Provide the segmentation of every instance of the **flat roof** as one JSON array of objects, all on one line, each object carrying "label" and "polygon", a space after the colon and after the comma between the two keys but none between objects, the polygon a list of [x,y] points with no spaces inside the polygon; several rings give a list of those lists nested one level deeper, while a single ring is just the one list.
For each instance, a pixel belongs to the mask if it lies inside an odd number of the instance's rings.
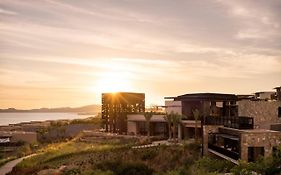
[{"label": "flat roof", "polygon": [[258,92],[253,93],[255,94],[268,93],[275,93],[275,91],[260,91]]},{"label": "flat roof", "polygon": [[171,99],[183,101],[196,101],[213,100],[232,100],[236,101],[238,99],[236,95],[235,94],[231,94],[215,93],[193,93],[189,94],[186,94],[175,97],[167,97],[164,99]]}]

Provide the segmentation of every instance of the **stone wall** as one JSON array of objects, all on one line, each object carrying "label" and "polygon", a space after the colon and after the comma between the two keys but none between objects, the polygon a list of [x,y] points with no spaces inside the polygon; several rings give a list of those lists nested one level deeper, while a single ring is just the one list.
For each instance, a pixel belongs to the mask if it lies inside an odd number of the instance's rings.
[{"label": "stone wall", "polygon": [[246,133],[242,133],[240,139],[241,139],[240,146],[241,151],[240,154],[242,160],[248,161],[248,147],[264,147],[264,156],[267,157],[271,155],[273,147],[277,146],[281,144],[281,132],[269,131],[267,132],[258,132],[260,133],[255,132],[251,133],[252,132]]},{"label": "stone wall", "polygon": [[244,116],[253,117],[254,119],[254,128],[270,129],[270,124],[277,123],[281,123],[281,119],[278,115],[278,107],[281,107],[281,101],[257,101],[243,100],[238,102],[238,112],[239,116]]}]

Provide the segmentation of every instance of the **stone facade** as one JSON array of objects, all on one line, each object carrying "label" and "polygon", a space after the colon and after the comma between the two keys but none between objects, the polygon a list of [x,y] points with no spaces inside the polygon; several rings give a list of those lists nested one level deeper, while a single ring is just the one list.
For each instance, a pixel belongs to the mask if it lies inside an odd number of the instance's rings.
[{"label": "stone facade", "polygon": [[255,132],[255,130],[253,130],[253,131],[241,133],[240,140],[241,138],[240,145],[241,149],[240,156],[242,160],[248,161],[248,148],[251,147],[263,147],[264,149],[264,157],[268,157],[268,156],[272,155],[272,153],[273,147],[277,146],[281,144],[281,133],[276,131],[271,131],[265,130],[267,131],[261,131]]},{"label": "stone facade", "polygon": [[257,101],[243,100],[238,102],[238,107],[239,105],[238,112],[239,116],[243,116],[252,117],[254,118],[254,128],[270,129],[270,125],[273,124],[277,123],[281,123],[281,117],[278,117],[278,108],[281,107],[281,101]]},{"label": "stone facade", "polygon": [[209,133],[216,133],[218,132],[218,128],[221,126],[217,125],[204,125],[203,128],[203,155],[207,155],[209,154],[208,147]]},{"label": "stone facade", "polygon": [[264,156],[267,157],[271,155],[272,155],[272,151],[274,147],[279,146],[281,143],[281,132],[269,130],[261,129],[242,130],[231,128],[223,127],[219,127],[218,130],[219,133],[224,134],[231,136],[236,136],[239,138],[240,146],[239,144],[240,159],[246,161],[250,160],[249,159],[248,154],[249,147],[259,147],[264,149]]}]

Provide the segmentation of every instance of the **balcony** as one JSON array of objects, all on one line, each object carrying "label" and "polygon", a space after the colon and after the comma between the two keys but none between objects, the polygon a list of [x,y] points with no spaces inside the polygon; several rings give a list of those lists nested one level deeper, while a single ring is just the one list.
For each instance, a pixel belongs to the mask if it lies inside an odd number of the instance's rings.
[{"label": "balcony", "polygon": [[238,129],[253,129],[254,124],[253,119],[252,117],[239,116],[227,117],[223,117],[219,116],[217,117],[211,116],[207,116],[206,118],[205,116],[203,123],[206,125],[224,125],[222,126]]},{"label": "balcony", "polygon": [[234,163],[237,163],[237,161],[240,157],[239,149],[240,141],[239,137],[226,134],[218,133],[210,133],[208,139],[209,137],[208,144],[208,151],[222,158],[229,160]]}]

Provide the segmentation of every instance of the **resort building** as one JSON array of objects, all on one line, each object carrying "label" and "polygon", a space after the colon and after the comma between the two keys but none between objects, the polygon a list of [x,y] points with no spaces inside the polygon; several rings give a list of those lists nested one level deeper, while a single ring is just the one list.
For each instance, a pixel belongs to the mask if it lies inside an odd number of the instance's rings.
[{"label": "resort building", "polygon": [[255,99],[258,100],[270,100],[274,99],[276,93],[273,91],[264,91],[262,92],[256,92],[254,95]]},{"label": "resort building", "polygon": [[276,90],[276,99],[280,101],[281,101],[281,86],[273,88]]},{"label": "resort building", "polygon": [[[180,134],[182,139],[194,138],[195,134],[195,128],[199,129],[198,130],[198,136],[201,137],[202,135],[202,125],[205,121],[212,122],[217,122],[218,119],[232,119],[236,116],[238,112],[238,108],[236,103],[237,99],[236,95],[232,94],[207,93],[206,93],[195,93],[191,94],[187,94],[175,97],[164,97],[167,101],[165,102],[167,111],[169,113],[172,111],[176,112],[184,116],[182,120],[182,127],[178,130],[183,134]],[[199,116],[196,121],[193,113],[194,109],[199,111]]]},{"label": "resort building", "polygon": [[141,113],[145,112],[145,94],[143,93],[120,92],[119,92],[117,93],[103,93],[102,96],[102,119],[104,120],[105,130],[108,132],[110,132],[122,134],[126,134],[127,132],[127,114],[137,113]]},{"label": "resort building", "polygon": [[19,142],[23,142],[32,144],[33,143],[37,143],[37,133],[35,132],[16,131],[15,131],[0,131],[0,141],[3,145],[4,142],[6,145],[11,143],[12,144]]},{"label": "resort building", "polygon": [[[176,133],[174,133],[178,139],[187,139],[195,137],[195,129],[197,129],[197,137],[201,138],[202,134],[202,126],[201,121],[206,120],[210,122],[218,122],[214,119],[221,119],[221,116],[224,116],[224,118],[231,119],[237,116],[238,111],[236,103],[237,97],[233,94],[202,93],[198,93],[196,94],[187,94],[175,97],[165,97],[165,111],[167,114],[176,113],[182,116],[181,122],[177,127]],[[127,133],[131,135],[144,135],[147,133],[146,120],[143,114],[128,114],[127,117]],[[150,134],[153,136],[164,136],[168,137],[168,125],[164,118],[164,114],[154,114],[150,120]],[[199,111],[199,115],[196,121],[192,111],[197,109]]]},{"label": "resort building", "polygon": [[280,114],[281,100],[274,100],[272,93],[269,100],[269,96],[260,98],[238,98],[238,115],[230,120],[221,118],[215,123],[205,120],[203,124],[203,153],[206,155],[214,155],[231,161],[237,164],[239,159],[246,161],[255,161],[260,156],[264,156],[266,157],[271,155],[281,143],[281,118]]},{"label": "resort building", "polygon": [[[132,135],[147,135],[148,130],[147,129],[147,122],[144,116],[144,114],[128,114],[127,117],[127,125],[128,131],[127,129],[127,134]],[[150,130],[150,135],[153,136],[157,136],[168,137],[168,127],[167,123],[164,118],[164,114],[154,114],[150,120],[149,128]]]},{"label": "resort building", "polygon": [[[162,136],[168,139],[169,133],[168,123],[165,119],[166,114],[176,113],[182,116],[182,118],[178,125],[175,134],[178,139],[183,139],[196,138],[195,134],[202,139],[202,151],[203,155],[210,155],[220,157],[237,164],[239,159],[246,161],[255,161],[260,156],[270,156],[281,143],[281,108],[280,91],[281,87],[277,87],[275,92],[265,93],[261,93],[253,95],[243,95],[210,93],[197,93],[181,95],[176,97],[165,97],[165,113],[153,114],[149,122],[149,131],[151,136]],[[145,135],[148,133],[147,122],[144,115],[144,94],[139,95],[137,99],[121,101],[119,96],[114,97],[113,94],[103,94],[103,99],[102,114],[104,119],[106,119],[106,130],[113,132],[125,132],[130,135]],[[197,115],[193,112],[197,110]]]}]

